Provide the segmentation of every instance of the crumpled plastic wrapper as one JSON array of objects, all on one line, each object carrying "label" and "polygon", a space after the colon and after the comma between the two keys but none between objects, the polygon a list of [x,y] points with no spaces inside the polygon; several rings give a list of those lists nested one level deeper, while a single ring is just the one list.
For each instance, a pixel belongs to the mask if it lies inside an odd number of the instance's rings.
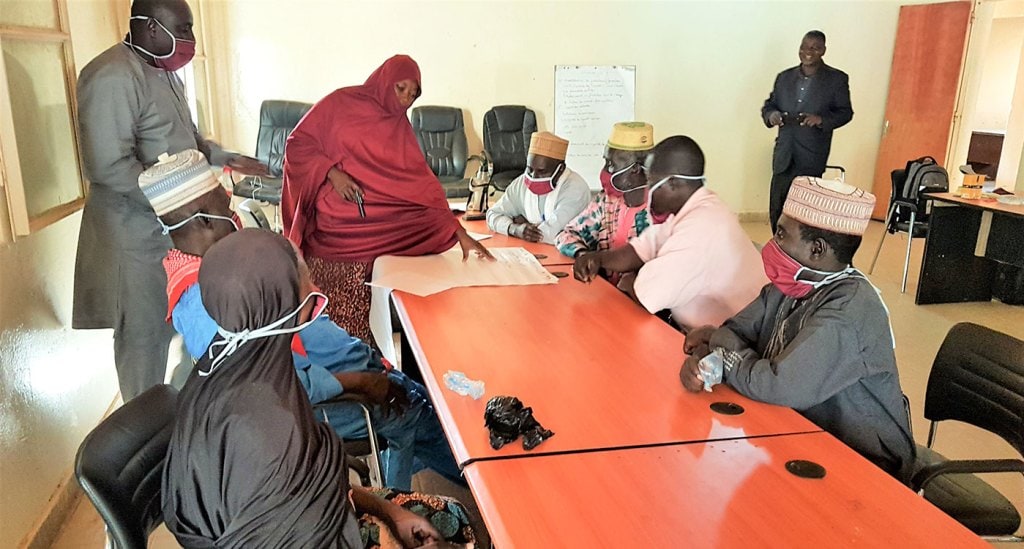
[{"label": "crumpled plastic wrapper", "polygon": [[548,438],[554,435],[554,432],[543,428],[533,416],[532,408],[524,406],[518,398],[510,396],[497,396],[490,399],[487,403],[484,416],[485,426],[490,432],[490,444],[494,449],[498,449],[522,436],[524,450],[531,450]]}]

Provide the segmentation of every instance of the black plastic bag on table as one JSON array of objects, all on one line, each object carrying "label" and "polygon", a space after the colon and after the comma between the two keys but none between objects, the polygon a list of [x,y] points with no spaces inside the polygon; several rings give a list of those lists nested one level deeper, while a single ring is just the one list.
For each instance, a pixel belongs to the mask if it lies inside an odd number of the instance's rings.
[{"label": "black plastic bag on table", "polygon": [[523,438],[523,448],[530,451],[548,438],[554,435],[554,432],[543,428],[533,416],[532,408],[524,406],[518,398],[509,396],[497,396],[490,399],[487,403],[484,416],[485,426],[490,432],[490,443],[493,449],[499,449],[506,444],[515,441],[521,434]]}]

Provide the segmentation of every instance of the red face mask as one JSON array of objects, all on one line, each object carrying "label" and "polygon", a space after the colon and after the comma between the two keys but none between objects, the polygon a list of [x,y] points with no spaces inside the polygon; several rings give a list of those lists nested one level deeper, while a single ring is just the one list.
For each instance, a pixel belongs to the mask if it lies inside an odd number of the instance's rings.
[{"label": "red face mask", "polygon": [[186,65],[194,58],[196,43],[193,41],[175,39],[174,46],[170,55],[164,58],[154,58],[156,66],[168,72],[173,72],[178,70]]},{"label": "red face mask", "polygon": [[132,16],[130,19],[148,20],[153,19],[160,28],[169,35],[172,40],[172,49],[170,53],[163,55],[157,55],[133,43],[129,32],[129,40],[126,44],[137,50],[142,52],[153,58],[155,66],[169,72],[176,71],[189,63],[194,58],[196,43],[192,41],[176,38],[158,19],[147,16]]},{"label": "red face mask", "polygon": [[[844,270],[836,272],[827,272],[815,270],[804,266],[790,256],[772,239],[763,247],[761,252],[765,273],[769,279],[784,295],[799,299],[807,296],[814,290],[847,277],[856,272],[852,267],[848,266]],[[810,274],[810,277],[801,277],[805,273]]]},{"label": "red face mask", "polygon": [[530,192],[536,195],[541,196],[549,193],[555,189],[555,181],[559,174],[560,169],[556,168],[555,172],[550,177],[542,178],[534,178],[524,173],[523,180],[525,185]]},{"label": "red face mask", "polygon": [[795,298],[801,298],[806,296],[814,289],[812,285],[801,283],[796,280],[797,275],[803,266],[783,251],[774,239],[770,239],[761,250],[762,259],[765,273],[771,282],[785,295]]}]

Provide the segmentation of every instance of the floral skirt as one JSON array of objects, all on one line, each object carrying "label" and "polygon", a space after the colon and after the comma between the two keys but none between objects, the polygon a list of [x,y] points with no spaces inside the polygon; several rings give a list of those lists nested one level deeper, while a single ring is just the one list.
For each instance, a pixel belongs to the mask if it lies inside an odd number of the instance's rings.
[{"label": "floral skirt", "polygon": [[[428,519],[447,541],[451,543],[464,545],[468,548],[475,547],[475,535],[469,523],[468,515],[462,504],[453,498],[404,491],[388,488],[368,489],[374,494]],[[402,548],[401,543],[380,519],[364,514],[359,519],[360,533],[364,549],[381,549]]]},{"label": "floral skirt", "polygon": [[333,321],[353,336],[372,346],[374,341],[371,335],[369,316],[371,301],[371,288],[366,284],[372,262],[347,262],[327,260],[315,257],[307,257],[306,261],[309,267],[312,280],[329,299],[327,313]]}]

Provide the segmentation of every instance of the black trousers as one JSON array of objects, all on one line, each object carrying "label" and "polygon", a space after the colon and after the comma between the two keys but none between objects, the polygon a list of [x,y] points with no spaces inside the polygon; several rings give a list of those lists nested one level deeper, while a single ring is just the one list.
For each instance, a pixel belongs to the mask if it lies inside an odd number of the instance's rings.
[{"label": "black trousers", "polygon": [[772,233],[774,236],[778,221],[782,214],[783,207],[793,180],[795,178],[801,176],[821,177],[824,172],[824,168],[820,169],[803,166],[799,166],[794,161],[784,172],[773,174],[771,181],[769,210]]}]

